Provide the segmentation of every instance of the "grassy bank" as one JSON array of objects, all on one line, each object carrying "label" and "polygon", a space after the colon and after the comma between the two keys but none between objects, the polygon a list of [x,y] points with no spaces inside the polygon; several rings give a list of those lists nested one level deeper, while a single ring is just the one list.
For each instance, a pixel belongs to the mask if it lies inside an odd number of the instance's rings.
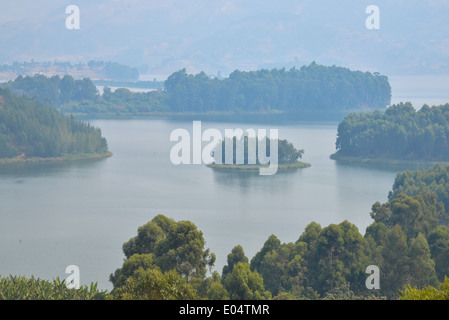
[{"label": "grassy bank", "polygon": [[22,156],[11,158],[0,158],[0,165],[5,164],[28,163],[54,162],[63,162],[74,161],[91,160],[105,158],[112,156],[112,152],[107,151],[103,153],[83,154],[73,154],[63,155],[59,157],[50,157],[46,158],[38,157],[20,157]]},{"label": "grassy bank", "polygon": [[350,156],[342,155],[337,152],[331,155],[330,158],[344,164],[377,167],[390,168],[394,168],[402,170],[408,169],[413,170],[429,168],[439,163],[443,163],[447,164],[447,162],[437,161],[411,160],[398,159],[394,159],[378,157],[375,158]]},{"label": "grassy bank", "polygon": [[[215,170],[224,171],[231,171],[236,172],[234,171],[250,172],[257,171],[261,168],[265,168],[269,165],[253,165],[231,164],[217,164],[208,164],[207,166]],[[288,164],[278,164],[278,171],[282,171],[295,170],[301,168],[306,168],[311,166],[311,164],[299,161]]]}]

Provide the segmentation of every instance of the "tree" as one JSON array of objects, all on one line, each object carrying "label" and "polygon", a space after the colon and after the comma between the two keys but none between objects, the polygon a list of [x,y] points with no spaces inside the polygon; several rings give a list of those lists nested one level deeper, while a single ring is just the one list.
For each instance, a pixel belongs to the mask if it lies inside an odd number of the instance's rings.
[{"label": "tree", "polygon": [[123,286],[128,278],[133,277],[136,271],[140,269],[145,269],[143,270],[152,269],[156,269],[160,270],[160,268],[155,265],[153,259],[153,254],[134,254],[130,257],[124,261],[122,268],[117,269],[114,274],[110,274],[110,280],[114,287],[119,287]]},{"label": "tree", "polygon": [[446,276],[449,276],[449,227],[441,225],[436,228],[429,234],[427,239],[429,246],[432,259],[435,261],[435,270],[439,281],[443,281]]},{"label": "tree", "polygon": [[236,245],[231,251],[231,252],[227,257],[227,263],[228,264],[223,267],[222,275],[223,281],[229,273],[231,273],[235,265],[240,262],[244,263],[248,263],[248,258],[245,256],[243,248],[241,245]]},{"label": "tree", "polygon": [[306,277],[311,280],[309,285],[321,294],[323,294],[347,282],[354,284],[354,289],[357,293],[361,290],[366,278],[365,269],[371,262],[368,241],[359,232],[356,226],[346,221],[339,224],[332,224],[321,230],[316,239],[312,249],[306,257],[307,263],[307,272]]},{"label": "tree", "polygon": [[278,143],[278,163],[281,164],[295,163],[296,162],[301,158],[304,153],[303,149],[300,150],[296,149],[292,143],[287,141],[288,140],[279,140]]},{"label": "tree", "polygon": [[449,278],[445,277],[444,282],[440,283],[438,287],[433,286],[429,285],[421,289],[408,285],[402,290],[400,290],[400,294],[399,299],[402,300],[449,300]]},{"label": "tree", "polygon": [[112,299],[127,300],[196,300],[200,299],[196,292],[189,283],[187,283],[186,279],[173,270],[163,273],[156,269],[147,269],[139,268],[134,274],[133,276],[128,278],[123,286],[115,289]]},{"label": "tree", "polygon": [[261,250],[258,252],[256,254],[251,260],[250,266],[252,271],[260,269],[262,262],[266,254],[273,251],[277,251],[280,247],[281,243],[279,239],[274,235],[270,235],[268,239],[265,242]]},{"label": "tree", "polygon": [[417,288],[422,288],[428,285],[437,285],[438,281],[435,270],[435,262],[431,259],[431,255],[429,246],[425,236],[420,232],[417,237],[413,239],[410,244],[408,256],[409,258],[409,274],[410,278],[408,282],[409,285],[419,287]]},{"label": "tree", "polygon": [[266,300],[271,299],[271,295],[269,291],[265,290],[263,283],[263,279],[256,271],[252,272],[248,263],[238,262],[233,268],[231,273],[228,274],[224,280],[224,286],[229,293],[231,300]]},{"label": "tree", "polygon": [[399,194],[394,198],[386,203],[382,204],[376,202],[372,207],[371,217],[377,222],[385,224],[389,229],[397,224],[401,226],[403,231],[407,234],[407,239],[415,238],[420,232],[427,235],[438,226],[440,217],[445,215],[443,205],[437,201],[436,194],[424,192],[414,196],[409,196],[403,193]]},{"label": "tree", "polygon": [[215,255],[208,249],[204,249],[205,243],[202,232],[190,221],[181,221],[177,222],[163,215],[158,215],[146,224],[138,228],[137,236],[132,238],[123,244],[123,251],[127,259],[121,269],[116,270],[115,274],[111,276],[111,281],[117,281],[121,274],[129,274],[128,269],[134,269],[127,265],[136,266],[141,264],[143,259],[146,265],[152,268],[156,267],[160,269],[162,273],[174,270],[182,276],[189,282],[193,278],[204,279],[208,267],[212,267],[215,262]]},{"label": "tree", "polygon": [[397,298],[400,289],[404,288],[404,287],[410,279],[408,275],[409,273],[409,266],[408,251],[407,238],[400,225],[396,225],[386,233],[385,244],[382,248],[382,253],[383,263],[380,270],[382,275],[381,288],[381,292],[386,296],[392,298]]}]

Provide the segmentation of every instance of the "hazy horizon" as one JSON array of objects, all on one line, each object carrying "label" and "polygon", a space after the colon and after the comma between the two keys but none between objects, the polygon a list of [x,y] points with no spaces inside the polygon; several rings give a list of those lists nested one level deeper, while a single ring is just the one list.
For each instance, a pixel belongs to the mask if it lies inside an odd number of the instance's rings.
[{"label": "hazy horizon", "polygon": [[[230,0],[211,1],[197,0],[183,2],[170,0],[162,2],[131,0],[90,1],[82,0],[76,2],[47,0],[37,2],[28,0],[15,1],[4,0],[0,6],[0,40],[2,44],[0,51],[0,64],[8,64],[17,61],[69,61],[74,63],[95,60],[111,61],[139,68],[141,74],[166,75],[185,67],[190,74],[203,71],[209,74],[220,73],[225,76],[235,70],[253,70],[263,68],[279,68],[306,65],[314,61],[320,64],[341,66],[356,70],[382,73],[388,75],[419,74],[449,74],[449,24],[447,17],[449,1],[363,1],[347,0],[336,3],[327,1],[266,1],[262,2]],[[73,4],[80,8],[80,30],[70,30],[65,27],[66,7]],[[373,4],[378,6],[380,14],[380,29],[368,29],[364,23],[370,15],[365,12],[367,7]]]}]

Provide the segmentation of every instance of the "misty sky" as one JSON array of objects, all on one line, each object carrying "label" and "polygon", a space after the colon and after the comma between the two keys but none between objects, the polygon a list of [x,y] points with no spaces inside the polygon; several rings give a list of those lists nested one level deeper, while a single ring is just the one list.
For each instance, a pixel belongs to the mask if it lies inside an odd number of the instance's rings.
[{"label": "misty sky", "polygon": [[[264,68],[300,66],[315,61],[320,64],[345,66],[354,69],[388,74],[449,73],[449,0],[388,0],[376,1],[354,0],[324,1],[316,0],[296,1],[288,0],[191,0],[187,1],[119,0],[72,1],[50,0],[2,0],[0,4],[0,65],[17,61],[56,61],[86,62],[90,60],[113,61],[136,67],[147,66],[150,74],[169,74],[184,67],[191,73],[202,71],[214,74],[220,71],[224,76],[236,69],[249,70]],[[64,11],[68,5],[77,5],[80,9],[80,30],[69,30],[64,26],[67,15]],[[376,4],[380,10],[380,30],[368,30],[365,26],[365,21],[369,15],[365,13],[366,6]]]}]

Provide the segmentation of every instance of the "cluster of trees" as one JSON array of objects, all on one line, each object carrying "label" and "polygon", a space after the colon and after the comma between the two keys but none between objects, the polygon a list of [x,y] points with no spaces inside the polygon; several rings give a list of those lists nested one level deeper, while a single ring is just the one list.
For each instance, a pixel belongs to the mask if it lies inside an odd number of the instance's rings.
[{"label": "cluster of trees", "polygon": [[19,97],[12,94],[9,89],[0,89],[0,158],[27,157],[34,157],[45,158],[84,154],[104,154],[108,153],[107,141],[102,135],[100,130],[72,117],[62,115],[52,107],[44,105],[38,101],[25,96]]},{"label": "cluster of trees", "polygon": [[[295,242],[282,243],[275,235],[271,235],[250,261],[241,245],[236,245],[227,257],[227,263],[220,273],[211,271],[216,257],[208,249],[204,249],[204,240],[201,234],[190,221],[175,221],[160,214],[138,230],[138,234],[122,245],[126,258],[122,266],[111,275],[110,279],[114,286],[110,296],[116,299],[230,299],[234,300],[259,299],[405,299],[440,285],[444,288],[444,282],[449,273],[449,227],[440,223],[440,218],[447,216],[442,203],[438,202],[436,194],[423,192],[416,195],[398,194],[385,203],[374,203],[370,214],[374,221],[362,236],[356,226],[347,221],[323,227],[315,222],[311,222]],[[369,290],[366,286],[366,269],[371,264],[380,268],[380,290]],[[206,277],[206,267],[210,267],[211,275]]]},{"label": "cluster of trees", "polygon": [[98,92],[96,86],[87,78],[80,80],[75,80],[72,76],[68,75],[61,78],[58,75],[50,77],[37,74],[37,75],[24,77],[20,75],[13,81],[9,81],[3,84],[3,87],[9,88],[14,93],[17,95],[26,95],[30,97],[37,97],[42,103],[58,107],[69,102],[75,102],[80,103],[84,101],[93,101],[97,98]]},{"label": "cluster of trees", "polygon": [[[225,138],[221,143],[221,162],[224,164],[261,164],[259,157],[259,139],[255,137],[242,136],[239,140],[237,137],[229,138]],[[278,155],[277,164],[291,164],[295,163],[300,159],[304,153],[303,149],[299,150],[290,142],[284,139],[277,139],[278,151]],[[270,149],[270,145],[272,140],[267,137],[265,139],[265,144],[261,144],[262,151],[265,148],[265,155],[264,164],[271,158]],[[231,163],[226,162],[227,145],[232,146],[232,152],[233,158]],[[240,153],[242,158],[238,163],[237,159]]]},{"label": "cluster of trees", "polygon": [[147,92],[133,92],[126,88],[119,88],[113,91],[109,87],[105,87],[102,95],[97,97],[97,98],[93,103],[87,102],[81,105],[77,104],[77,103],[65,106],[60,110],[64,112],[104,114],[144,114],[154,112],[161,112],[168,111],[165,101],[166,101],[166,97],[162,91],[158,90]]},{"label": "cluster of trees", "polygon": [[[129,114],[135,115],[156,112],[185,113],[234,114],[258,114],[263,113],[308,116],[313,115],[323,117],[340,117],[352,110],[366,110],[384,108],[391,102],[391,89],[387,77],[376,73],[362,72],[334,66],[328,67],[313,63],[299,69],[293,68],[289,70],[282,69],[262,70],[247,72],[235,71],[227,78],[210,78],[203,72],[196,75],[187,74],[185,69],[172,73],[164,83],[164,88],[145,93],[135,93],[123,88],[112,92],[108,87],[102,95],[98,93],[95,86],[89,79],[75,80],[69,75],[62,77],[56,76],[49,78],[42,75],[20,77],[5,84],[16,92],[38,97],[45,103],[51,104],[65,113],[114,115]],[[104,69],[121,74],[126,74],[120,67],[110,63],[98,62],[90,62],[89,66],[93,68],[104,65]]]},{"label": "cluster of trees", "polygon": [[293,68],[289,70],[279,69],[244,72],[236,70],[226,79],[210,78],[203,72],[196,75],[187,74],[185,69],[172,74],[165,82],[165,90],[168,96],[167,104],[172,111],[183,112],[238,111],[242,112],[279,111],[291,113],[311,112],[328,113],[337,113],[352,110],[385,108],[391,101],[391,90],[387,77],[377,74],[365,73],[335,66],[329,67],[319,65],[314,62],[308,66],[304,66],[299,69]]},{"label": "cluster of trees", "polygon": [[63,113],[67,114],[112,115],[119,115],[124,114],[128,115],[143,114],[150,112],[156,112],[167,111],[166,98],[164,94],[161,90],[157,90],[148,92],[132,92],[126,88],[120,88],[113,91],[109,87],[105,87],[102,95],[99,94],[97,88],[91,80],[87,78],[76,80],[71,75],[66,75],[62,77],[57,76],[47,77],[43,75],[36,75],[34,76],[19,76],[13,81],[6,82],[2,86],[8,88],[17,95],[26,95],[30,97],[36,97],[44,104],[51,105]]},{"label": "cluster of trees", "polygon": [[346,156],[396,159],[407,160],[442,161],[449,161],[449,104],[431,107],[424,105],[419,111],[415,110],[410,102],[389,106],[384,113],[377,111],[370,113],[349,113],[338,126],[338,137],[336,142],[337,154]]},{"label": "cluster of trees", "polygon": [[[438,164],[428,169],[414,170],[415,171],[405,170],[404,172],[398,173],[395,179],[392,190],[389,194],[389,200],[393,199],[402,193],[412,196],[422,193],[432,193],[436,195],[437,199],[444,207],[446,211],[449,210],[449,164]],[[446,217],[440,217],[439,222],[446,225],[448,221],[444,219]]]}]

